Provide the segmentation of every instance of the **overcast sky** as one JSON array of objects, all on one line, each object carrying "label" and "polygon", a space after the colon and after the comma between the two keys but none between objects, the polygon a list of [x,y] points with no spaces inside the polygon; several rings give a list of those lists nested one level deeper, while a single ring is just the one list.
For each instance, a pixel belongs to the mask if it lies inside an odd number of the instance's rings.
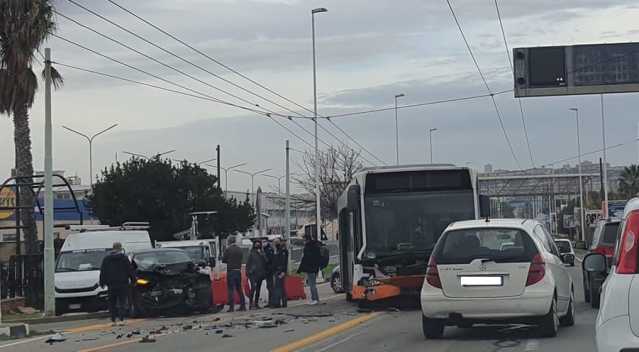
[{"label": "overcast sky", "polygon": [[[393,95],[404,92],[399,104],[411,104],[487,93],[451,16],[445,0],[298,0],[115,0],[123,6],[172,33],[221,62],[307,108],[312,109],[312,58],[310,9],[325,6],[329,11],[316,16],[319,112],[328,115],[393,106]],[[222,166],[245,162],[247,172],[270,168],[275,176],[283,175],[285,138],[298,150],[307,150],[309,146],[266,117],[212,102],[59,67],[66,85],[53,94],[54,167],[82,177],[88,183],[88,143],[60,127],[64,125],[91,134],[118,122],[119,126],[94,141],[94,173],[116,160],[128,158],[122,151],[150,154],[176,149],[172,156],[196,161],[213,158],[216,144],[222,145]],[[429,128],[439,129],[433,135],[434,161],[474,166],[481,169],[489,162],[497,168],[516,168],[489,98],[399,110],[400,162],[417,164],[426,160]],[[639,37],[639,8],[633,0],[500,0],[500,7],[510,47],[637,41]],[[292,113],[226,83],[114,27],[65,0],[55,0],[57,11],[193,76],[207,84],[195,81],[145,58],[59,16],[57,34],[197,92],[242,105],[248,101],[271,111]],[[599,96],[574,96],[522,99],[534,160],[537,166],[576,155],[575,119],[568,108],[580,107],[583,152],[602,148]],[[451,0],[492,91],[512,89],[512,79],[493,0]],[[105,0],[74,0],[179,56],[276,103],[306,116],[311,113],[267,92],[192,51],[126,13]],[[629,143],[608,153],[611,164],[627,164],[637,161],[637,147],[633,142],[637,133],[637,94],[606,95],[607,144]],[[395,163],[394,112],[388,111],[332,120],[373,154],[387,163]],[[185,91],[73,46],[53,37],[46,45],[52,48],[54,61],[116,75],[181,91]],[[510,93],[496,97],[507,130],[522,168],[532,165],[526,146],[517,102]],[[43,169],[43,96],[41,91],[31,112],[34,168]],[[12,120],[0,117],[0,140],[7,142],[0,152],[0,175],[8,176],[14,161]],[[320,129],[320,138],[328,144],[348,143],[360,149],[326,121],[321,124],[338,138]],[[250,188],[250,177],[235,173],[229,180],[229,188],[243,190]],[[276,119],[312,145],[313,137],[288,120]],[[257,177],[256,183],[271,191],[275,180]],[[302,154],[293,152],[293,171],[298,173]],[[213,89],[210,84],[242,98],[244,102]],[[297,122],[312,132],[313,124],[306,119]],[[597,154],[584,158],[593,161],[601,156]]]}]

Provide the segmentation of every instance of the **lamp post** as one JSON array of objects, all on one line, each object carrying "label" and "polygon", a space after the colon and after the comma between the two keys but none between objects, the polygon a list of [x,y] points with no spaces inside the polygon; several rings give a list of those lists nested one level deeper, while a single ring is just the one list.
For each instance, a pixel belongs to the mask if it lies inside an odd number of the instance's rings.
[{"label": "lamp post", "polygon": [[430,128],[429,131],[429,137],[430,163],[431,165],[433,162],[433,154],[432,137],[432,132],[439,130],[436,128]]},{"label": "lamp post", "polygon": [[161,156],[166,155],[172,153],[176,151],[174,148],[173,150],[171,150],[159,153],[153,155],[153,157],[149,157],[143,154],[131,152],[129,151],[121,151],[125,154],[129,154],[128,155],[134,156],[145,159],[158,158]]},{"label": "lamp post", "polygon": [[267,174],[263,174],[263,176],[268,177],[274,179],[276,179],[278,183],[278,195],[281,194],[281,180],[287,176],[276,176]]},{"label": "lamp post", "polygon": [[582,170],[581,150],[580,141],[580,137],[579,108],[571,108],[568,110],[575,111],[576,123],[577,140],[578,156],[578,170],[579,176],[578,176],[580,199],[580,214],[581,224],[580,228],[581,232],[581,241],[585,241],[585,221],[584,208],[583,193]]},{"label": "lamp post", "polygon": [[315,160],[315,187],[316,209],[316,217],[317,239],[320,239],[321,207],[320,198],[319,158],[318,139],[318,124],[317,117],[318,119],[317,106],[317,84],[316,63],[315,40],[315,14],[327,12],[327,8],[316,8],[311,11],[312,23],[313,72],[313,83],[314,105],[314,138]]},{"label": "lamp post", "polygon": [[267,169],[262,170],[255,172],[250,172],[239,170],[233,170],[233,171],[247,175],[251,177],[251,192],[253,195],[254,191],[254,180],[255,176],[262,174],[271,170],[273,169],[269,168]]},{"label": "lamp post", "polygon": [[395,108],[395,116],[396,142],[396,164],[399,165],[399,146],[398,125],[398,98],[403,97],[406,95],[402,93],[401,94],[397,94],[394,96]]},{"label": "lamp post", "polygon": [[98,136],[118,126],[118,124],[116,123],[105,129],[90,136],[68,127],[63,125],[61,127],[71,132],[79,135],[85,138],[89,145],[89,170],[90,182],[91,188],[93,185],[93,178],[92,151],[92,144],[94,139]]},{"label": "lamp post", "polygon": [[[235,168],[243,166],[247,164],[247,162],[243,162],[229,167],[224,167],[220,166],[220,169],[224,170],[225,174],[225,196],[227,195],[228,191],[228,172]],[[215,166],[207,164],[207,166],[216,168],[218,166]],[[219,177],[220,177],[220,175],[216,175]]]}]

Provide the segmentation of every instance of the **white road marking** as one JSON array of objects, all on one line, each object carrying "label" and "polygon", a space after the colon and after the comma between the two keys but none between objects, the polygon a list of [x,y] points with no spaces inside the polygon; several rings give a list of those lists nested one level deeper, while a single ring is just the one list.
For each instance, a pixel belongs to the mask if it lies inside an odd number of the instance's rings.
[{"label": "white road marking", "polygon": [[533,340],[528,340],[525,347],[525,351],[529,352],[531,351],[535,351],[539,350],[539,345],[540,345],[538,340],[532,339]]},{"label": "white road marking", "polygon": [[322,348],[315,351],[316,352],[325,352],[353,338],[363,334],[363,332],[359,332],[361,333],[352,334],[342,339],[332,343]]},{"label": "white road marking", "polygon": [[47,335],[45,336],[41,336],[15,342],[2,345],[0,345],[0,349],[5,349],[3,348],[11,347],[24,344],[41,340],[47,339],[54,335]]}]

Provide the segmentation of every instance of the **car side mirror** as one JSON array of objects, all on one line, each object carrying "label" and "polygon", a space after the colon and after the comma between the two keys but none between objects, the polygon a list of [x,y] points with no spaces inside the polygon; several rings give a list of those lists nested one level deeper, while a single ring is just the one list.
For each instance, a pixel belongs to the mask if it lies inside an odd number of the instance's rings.
[{"label": "car side mirror", "polygon": [[604,255],[597,253],[591,253],[586,255],[583,261],[582,266],[584,271],[591,273],[607,273],[607,263],[606,258]]},{"label": "car side mirror", "polygon": [[574,263],[574,256],[570,253],[562,253],[564,254],[560,254],[560,258],[563,264],[573,265]]}]

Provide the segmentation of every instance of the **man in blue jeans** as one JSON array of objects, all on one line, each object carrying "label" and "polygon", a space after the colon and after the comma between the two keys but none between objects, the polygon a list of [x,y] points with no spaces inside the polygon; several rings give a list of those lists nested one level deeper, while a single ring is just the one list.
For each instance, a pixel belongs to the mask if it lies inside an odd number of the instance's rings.
[{"label": "man in blue jeans", "polygon": [[240,311],[246,311],[245,299],[242,288],[241,269],[243,257],[243,252],[237,245],[235,236],[229,236],[227,242],[230,246],[224,251],[223,262],[227,264],[227,285],[228,303],[229,307],[228,312],[232,312],[235,310],[234,293],[237,292],[240,300]]},{"label": "man in blue jeans", "polygon": [[315,305],[319,303],[319,296],[316,284],[317,276],[320,269],[321,261],[321,242],[320,242],[311,236],[308,236],[303,250],[303,256],[297,273],[304,273],[306,276],[306,281],[310,291],[311,295],[310,305]]}]

